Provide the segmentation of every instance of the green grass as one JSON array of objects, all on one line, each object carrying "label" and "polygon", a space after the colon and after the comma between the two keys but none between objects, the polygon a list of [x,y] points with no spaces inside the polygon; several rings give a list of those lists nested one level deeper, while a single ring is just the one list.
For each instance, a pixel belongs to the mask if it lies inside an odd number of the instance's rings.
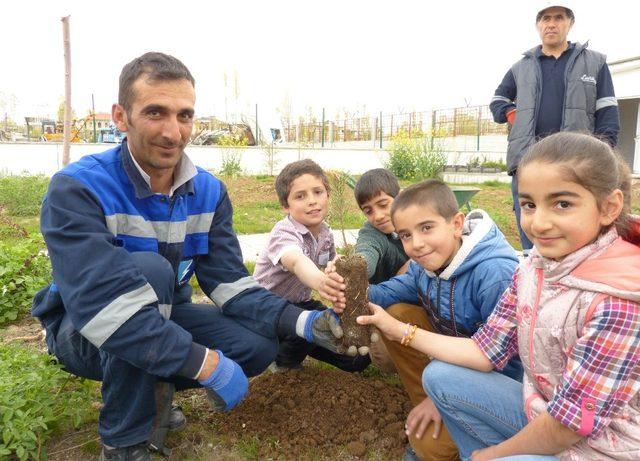
[{"label": "green grass", "polygon": [[246,439],[239,440],[236,444],[235,448],[240,452],[246,460],[251,461],[258,461],[260,452],[261,442],[259,438],[254,436],[254,437]]},{"label": "green grass", "polygon": [[[285,217],[285,215],[280,205],[275,199],[271,201],[261,201],[253,203],[244,203],[234,204],[233,228],[238,235],[262,233],[269,233],[276,223]],[[345,215],[346,229],[356,229],[361,228],[366,218],[356,207],[354,199],[353,204]],[[339,229],[336,219],[329,215],[326,221],[333,229]]]},{"label": "green grass", "polygon": [[264,233],[269,232],[278,221],[282,219],[284,215],[280,206],[276,201],[261,201],[252,203],[234,204],[233,225],[234,229],[237,234],[247,234]]},{"label": "green grass", "polygon": [[482,183],[481,186],[490,187],[498,187],[500,188],[504,187],[506,188],[510,188],[510,185],[501,182],[496,180],[490,180]]},{"label": "green grass", "polygon": [[4,208],[10,216],[38,216],[41,203],[49,183],[49,178],[42,176],[2,176],[0,179],[0,208]]}]

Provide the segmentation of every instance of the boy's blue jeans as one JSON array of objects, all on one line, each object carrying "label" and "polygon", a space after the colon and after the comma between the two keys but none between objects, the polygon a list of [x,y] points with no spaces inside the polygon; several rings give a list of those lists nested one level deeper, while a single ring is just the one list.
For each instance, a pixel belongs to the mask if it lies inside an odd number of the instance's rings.
[{"label": "boy's blue jeans", "polygon": [[[523,410],[522,387],[521,383],[497,372],[486,373],[433,360],[423,373],[423,385],[426,392],[433,401],[438,409],[447,429],[459,450],[462,460],[469,460],[473,451],[495,445],[511,437],[521,430],[528,422]],[[535,460],[539,461],[556,460],[556,456],[542,455],[518,455],[499,459],[515,461]]]},{"label": "boy's blue jeans", "polygon": [[[99,433],[104,444],[114,447],[126,447],[147,441],[151,433],[156,411],[154,389],[157,377],[95,347],[76,331],[66,314],[54,339],[47,335],[48,347],[58,358],[68,372],[86,378],[102,381],[102,396],[104,404],[99,420]],[[261,336],[244,327],[231,318],[223,315],[219,307],[204,304],[182,303],[174,299],[175,274],[162,256],[152,252],[132,253],[132,257],[156,293],[161,304],[174,304],[170,319],[192,334],[193,341],[212,349],[220,349],[224,355],[237,362],[248,376],[254,376],[262,372],[276,357],[278,340]],[[197,381],[180,377],[175,377],[167,380],[175,383],[177,389],[200,387]]]}]

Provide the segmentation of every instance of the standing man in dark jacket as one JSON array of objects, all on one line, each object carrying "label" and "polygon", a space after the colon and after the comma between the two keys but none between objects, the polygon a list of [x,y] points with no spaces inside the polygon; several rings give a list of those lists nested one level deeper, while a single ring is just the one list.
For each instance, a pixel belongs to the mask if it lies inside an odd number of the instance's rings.
[{"label": "standing man in dark jacket", "polygon": [[[102,381],[103,406],[99,420],[99,431],[103,444],[101,460],[150,461],[149,446],[160,448],[163,437],[152,436],[159,397],[170,400],[172,392],[157,392],[160,382],[172,382],[180,388],[203,386],[215,408],[228,411],[240,402],[248,388],[247,376],[258,375],[275,359],[279,338],[301,337],[336,352],[341,329],[332,311],[304,311],[260,287],[245,269],[238,241],[232,227],[232,207],[224,184],[208,172],[193,165],[183,151],[192,133],[195,99],[194,80],[188,69],[176,58],[160,53],[147,53],[124,66],[120,78],[118,105],[114,103],[111,114],[117,127],[128,135],[121,145],[100,154],[89,155],[61,170],[52,178],[41,212],[41,228],[51,259],[54,282],[36,295],[32,312],[46,328],[48,348],[72,374]],[[189,281],[193,274],[216,306],[192,303]]]},{"label": "standing man in dark jacket", "polygon": [[510,127],[507,156],[508,171],[512,178],[512,193],[521,242],[525,253],[533,246],[520,227],[520,209],[517,197],[517,183],[516,178],[518,162],[530,146],[538,139],[560,131],[573,131],[590,132],[603,138],[613,146],[617,143],[619,128],[619,114],[611,76],[603,54],[587,49],[587,44],[567,42],[567,36],[575,20],[574,12],[562,4],[549,3],[537,13],[536,24],[542,43],[534,48],[525,52],[523,57],[511,67],[496,90],[490,106],[494,119],[498,123],[508,123]]}]

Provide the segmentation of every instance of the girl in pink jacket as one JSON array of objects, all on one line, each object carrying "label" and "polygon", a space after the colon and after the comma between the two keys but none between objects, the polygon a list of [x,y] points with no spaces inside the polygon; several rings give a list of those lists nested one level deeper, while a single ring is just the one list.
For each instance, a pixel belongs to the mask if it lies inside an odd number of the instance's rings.
[{"label": "girl in pink jacket", "polygon": [[[358,318],[361,324],[375,324],[385,335],[440,360],[432,362],[423,373],[423,386],[439,412],[432,417],[438,425],[441,417],[465,460],[509,459],[514,460],[640,460],[640,220],[629,215],[631,178],[627,166],[606,144],[589,135],[561,132],[541,140],[523,157],[518,169],[518,185],[522,227],[536,247],[517,269],[512,282],[484,326],[470,339],[441,336],[397,321],[373,304],[373,315]],[[502,368],[514,354],[519,354],[526,372],[523,384],[490,370]],[[407,433],[416,430],[408,420]]]}]

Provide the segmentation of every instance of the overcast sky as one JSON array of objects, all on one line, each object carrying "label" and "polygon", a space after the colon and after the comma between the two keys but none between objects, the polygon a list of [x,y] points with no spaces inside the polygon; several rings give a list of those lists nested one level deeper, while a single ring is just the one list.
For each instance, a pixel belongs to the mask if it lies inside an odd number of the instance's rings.
[{"label": "overcast sky", "polygon": [[[93,93],[97,111],[108,111],[117,97],[117,79],[123,64],[151,49],[175,55],[189,67],[196,79],[197,115],[223,115],[234,108],[233,83],[237,74],[240,110],[248,110],[258,102],[261,114],[275,111],[288,96],[295,114],[306,114],[310,107],[318,116],[324,106],[330,119],[343,107],[352,113],[365,107],[369,113],[421,110],[488,103],[502,76],[523,51],[539,43],[534,16],[544,2],[524,0],[366,1],[339,0],[255,1],[242,0],[212,1],[117,0],[93,1],[4,1],[0,13],[1,66],[0,77],[0,105],[15,95],[18,107],[2,109],[21,121],[23,116],[54,116],[64,93],[64,71],[61,16],[71,15],[72,103],[76,114],[85,115],[90,108]],[[571,1],[577,21],[568,38],[581,42],[589,40],[591,48],[606,53],[610,61],[640,55],[639,21],[640,4],[637,0]],[[225,72],[229,81],[225,92]]]}]

